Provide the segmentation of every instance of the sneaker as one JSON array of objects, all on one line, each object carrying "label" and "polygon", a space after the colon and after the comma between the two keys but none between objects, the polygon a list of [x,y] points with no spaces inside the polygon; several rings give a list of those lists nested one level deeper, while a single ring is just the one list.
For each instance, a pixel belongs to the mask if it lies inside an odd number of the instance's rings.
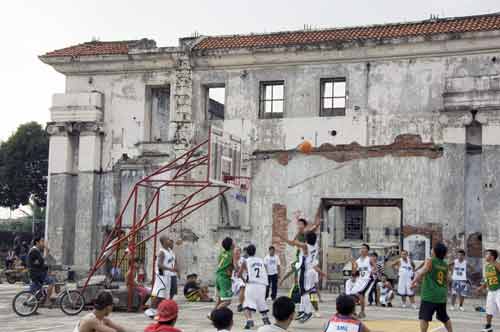
[{"label": "sneaker", "polygon": [[315,316],[313,317],[320,318],[322,317],[319,311],[315,311],[313,315]]},{"label": "sneaker", "polygon": [[493,330],[492,326],[489,324],[488,324],[480,331],[483,332],[492,332]]},{"label": "sneaker", "polygon": [[303,312],[299,312],[296,317],[295,320],[301,320],[305,313]]},{"label": "sneaker", "polygon": [[300,323],[304,323],[308,321],[312,318],[313,314],[311,313],[307,313],[309,314],[304,314],[300,320]]},{"label": "sneaker", "polygon": [[386,307],[386,305],[385,304],[381,304],[381,307]]},{"label": "sneaker", "polygon": [[392,303],[388,303],[387,306],[388,307],[393,307]]},{"label": "sneaker", "polygon": [[366,314],[364,312],[360,312],[358,315],[358,318],[361,319],[366,318]]},{"label": "sneaker", "polygon": [[451,310],[449,311],[455,311],[456,310],[455,306],[451,306],[449,309]]},{"label": "sneaker", "polygon": [[264,318],[263,319],[263,324],[266,325],[271,325],[271,323],[268,317]]},{"label": "sneaker", "polygon": [[406,303],[403,303],[401,307],[404,308],[408,307],[407,306]]},{"label": "sneaker", "polygon": [[252,321],[247,321],[244,327],[245,330],[249,330],[253,328],[254,326],[254,322]]},{"label": "sneaker", "polygon": [[243,310],[243,305],[241,304],[240,303],[237,307],[237,312],[242,312]]},{"label": "sneaker", "polygon": [[[144,313],[148,318],[153,319],[154,319],[154,318],[156,314],[156,309],[153,309],[151,308],[144,311]],[[209,320],[210,318],[210,313],[209,315]]]},{"label": "sneaker", "polygon": [[462,305],[461,307],[460,305],[459,310],[462,312],[466,311],[465,310]]},{"label": "sneaker", "polygon": [[416,304],[412,304],[412,308],[415,310],[419,309],[418,308]]}]

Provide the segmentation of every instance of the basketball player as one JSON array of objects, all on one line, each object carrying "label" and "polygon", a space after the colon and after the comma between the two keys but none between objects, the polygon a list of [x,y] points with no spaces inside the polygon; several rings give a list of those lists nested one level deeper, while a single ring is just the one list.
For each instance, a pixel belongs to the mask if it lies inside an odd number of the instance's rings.
[{"label": "basketball player", "polygon": [[353,275],[359,272],[359,277],[357,277],[356,282],[351,290],[352,294],[358,294],[359,303],[361,308],[361,310],[358,316],[360,319],[366,317],[365,310],[366,301],[365,297],[371,290],[375,286],[373,277],[372,273],[376,268],[375,264],[368,255],[370,249],[369,245],[365,243],[366,244],[362,244],[360,251],[360,257],[356,260],[352,262],[352,273]]},{"label": "basketball player", "polygon": [[299,260],[296,267],[299,272],[299,286],[301,298],[298,320],[302,323],[304,323],[312,318],[312,313],[313,309],[310,298],[310,294],[316,293],[315,284],[317,281],[317,273],[323,274],[318,268],[318,249],[316,245],[317,239],[316,233],[310,231],[305,233],[305,243],[297,240],[290,240],[282,237],[282,240],[291,245],[300,249]]},{"label": "basketball player", "polygon": [[394,262],[392,265],[393,268],[398,270],[398,282],[397,293],[401,296],[402,302],[402,307],[406,309],[406,298],[409,297],[410,302],[413,308],[417,309],[415,302],[415,293],[411,286],[412,280],[414,276],[415,272],[415,265],[413,261],[408,257],[408,253],[406,250],[402,250],[400,259]]},{"label": "basketball player", "polygon": [[448,290],[448,264],[444,259],[447,253],[447,247],[442,243],[437,243],[432,250],[432,257],[426,260],[422,269],[418,271],[412,283],[412,288],[418,287],[417,286],[423,278],[421,289],[421,302],[419,314],[421,332],[427,332],[429,323],[432,319],[435,312],[438,320],[442,322],[448,332],[452,332],[452,326],[451,321],[447,313],[446,306]]},{"label": "basketball player", "polygon": [[485,254],[485,259],[486,263],[484,269],[485,282],[478,288],[478,292],[484,289],[488,290],[486,305],[486,323],[485,328],[480,331],[484,332],[489,332],[493,331],[492,325],[492,320],[494,316],[498,316],[500,313],[500,263],[497,262],[498,254],[498,250],[488,249]]},{"label": "basketball player", "polygon": [[467,280],[467,261],[465,258],[465,251],[461,249],[457,253],[457,258],[451,263],[449,267],[452,272],[452,296],[451,300],[452,304],[450,310],[455,310],[457,296],[459,300],[459,304],[458,309],[463,312],[465,307],[463,307],[465,296],[467,296],[470,290],[469,284]]},{"label": "basketball player", "polygon": [[254,322],[252,319],[252,313],[257,311],[261,314],[264,325],[269,325],[271,324],[267,315],[268,311],[266,300],[266,292],[268,284],[268,277],[263,258],[255,257],[256,247],[252,244],[246,248],[248,257],[242,264],[239,273],[240,279],[245,272],[247,275],[247,281],[245,289],[245,299],[244,304],[245,316],[247,320],[244,329],[248,330],[254,328]]},{"label": "basketball player", "polygon": [[[229,237],[227,237],[221,242],[222,250],[219,255],[218,260],[216,273],[215,284],[217,296],[217,300],[215,305],[215,309],[219,309],[230,305],[233,294],[232,293],[232,283],[231,279],[234,267],[233,260],[234,241]],[[208,316],[210,320],[210,313]]]},{"label": "basketball player", "polygon": [[243,277],[239,277],[239,272],[243,263],[246,259],[241,254],[241,248],[237,247],[234,251],[234,256],[233,260],[234,268],[232,279],[232,289],[233,295],[238,295],[238,300],[239,300],[237,308],[238,313],[243,311],[243,306],[245,295],[245,284],[244,280],[246,279],[246,275],[243,275]]},{"label": "basketball player", "polygon": [[[160,244],[161,246],[157,260],[155,275],[155,281],[151,295],[154,299],[152,306],[154,310],[163,299],[170,299],[171,289],[171,277],[177,273],[175,266],[175,255],[173,251],[173,241],[163,234],[160,238]],[[156,312],[152,310],[147,310],[146,315],[155,317]]]},{"label": "basketball player", "polygon": [[324,331],[327,332],[336,332],[340,331],[345,332],[370,332],[370,330],[360,321],[353,317],[355,310],[355,298],[351,296],[347,295],[340,295],[336,301],[336,308],[337,312],[329,321]]}]

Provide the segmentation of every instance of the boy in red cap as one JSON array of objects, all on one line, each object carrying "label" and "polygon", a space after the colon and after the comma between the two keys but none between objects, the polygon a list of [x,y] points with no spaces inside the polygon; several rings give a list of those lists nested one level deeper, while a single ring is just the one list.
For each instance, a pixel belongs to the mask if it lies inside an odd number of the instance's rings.
[{"label": "boy in red cap", "polygon": [[174,327],[177,320],[178,312],[178,306],[176,302],[172,300],[163,300],[158,306],[155,318],[157,322],[150,325],[145,328],[143,332],[180,332],[182,331]]}]

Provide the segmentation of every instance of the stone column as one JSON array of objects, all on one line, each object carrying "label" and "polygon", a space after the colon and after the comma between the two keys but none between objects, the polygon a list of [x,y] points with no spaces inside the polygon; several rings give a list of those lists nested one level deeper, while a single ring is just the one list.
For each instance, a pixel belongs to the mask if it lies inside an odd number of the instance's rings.
[{"label": "stone column", "polygon": [[45,234],[48,246],[52,255],[58,263],[69,264],[73,264],[73,258],[75,230],[75,201],[76,188],[75,159],[74,159],[76,147],[75,144],[76,138],[71,133],[71,127],[63,123],[54,123],[47,125],[47,131],[50,136],[49,151],[49,164],[48,189],[46,227]]},{"label": "stone column", "polygon": [[74,263],[77,268],[87,269],[95,260],[96,252],[99,246],[97,245],[98,233],[98,214],[99,190],[101,163],[101,145],[102,143],[101,128],[99,124],[95,122],[83,122],[77,124],[80,134],[79,138],[78,169],[78,179],[76,208],[75,237],[75,254]]}]

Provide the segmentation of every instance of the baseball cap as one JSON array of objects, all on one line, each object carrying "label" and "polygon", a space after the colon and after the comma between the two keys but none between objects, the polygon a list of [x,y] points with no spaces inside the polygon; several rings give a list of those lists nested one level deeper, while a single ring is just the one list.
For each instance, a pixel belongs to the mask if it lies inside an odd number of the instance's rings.
[{"label": "baseball cap", "polygon": [[178,312],[178,306],[176,302],[172,300],[163,300],[158,306],[155,318],[158,322],[168,322],[173,320],[177,318]]}]

